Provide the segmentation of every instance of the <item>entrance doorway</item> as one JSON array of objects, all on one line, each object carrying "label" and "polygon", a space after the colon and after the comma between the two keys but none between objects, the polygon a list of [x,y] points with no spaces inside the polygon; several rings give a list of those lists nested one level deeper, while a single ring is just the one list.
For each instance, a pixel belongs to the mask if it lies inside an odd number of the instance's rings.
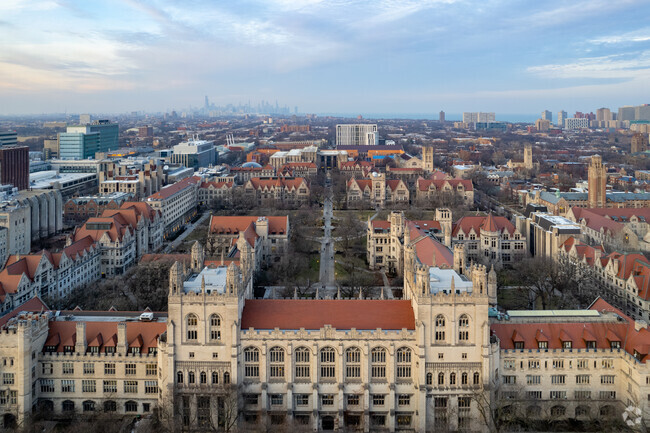
[{"label": "entrance doorway", "polygon": [[322,430],[325,431],[333,431],[334,429],[334,418],[331,416],[326,416],[322,418]]}]

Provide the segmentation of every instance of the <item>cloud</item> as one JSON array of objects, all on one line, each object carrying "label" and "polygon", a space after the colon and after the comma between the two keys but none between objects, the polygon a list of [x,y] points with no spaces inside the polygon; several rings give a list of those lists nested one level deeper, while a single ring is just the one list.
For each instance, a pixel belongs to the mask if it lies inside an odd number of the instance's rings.
[{"label": "cloud", "polygon": [[643,51],[639,53],[629,53],[579,59],[575,62],[563,64],[551,64],[528,67],[527,71],[543,78],[559,78],[563,79],[580,78],[605,79],[628,79],[646,76],[650,73],[650,51]]},{"label": "cloud", "polygon": [[588,40],[589,43],[602,45],[617,44],[629,43],[644,42],[650,41],[650,27],[640,29],[616,35],[605,36]]}]

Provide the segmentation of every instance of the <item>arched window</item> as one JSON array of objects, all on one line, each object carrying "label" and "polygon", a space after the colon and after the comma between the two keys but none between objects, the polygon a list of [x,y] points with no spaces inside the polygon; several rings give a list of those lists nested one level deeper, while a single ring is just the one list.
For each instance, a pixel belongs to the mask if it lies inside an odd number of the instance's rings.
[{"label": "arched window", "polygon": [[230,382],[230,376],[229,372],[225,372],[223,375],[223,380],[224,384],[229,384]]},{"label": "arched window", "polygon": [[356,348],[350,348],[345,351],[346,374],[346,379],[359,379],[361,376],[361,353],[360,349]]},{"label": "arched window", "polygon": [[614,406],[609,405],[605,405],[600,408],[600,415],[604,417],[612,417],[616,415],[616,410]]},{"label": "arched window", "polygon": [[480,374],[477,372],[475,372],[473,376],[473,384],[475,385],[479,385],[480,383]]},{"label": "arched window", "polygon": [[397,372],[396,377],[399,379],[406,379],[411,378],[411,349],[404,347],[397,350],[396,358],[397,368]]},{"label": "arched window", "polygon": [[469,317],[465,314],[464,314],[460,316],[459,321],[459,341],[468,341],[469,339]]},{"label": "arched window", "polygon": [[587,406],[579,406],[575,408],[575,417],[577,418],[581,417],[585,417],[589,416],[590,412],[590,408]]},{"label": "arched window", "polygon": [[295,350],[295,377],[298,379],[304,379],[310,377],[310,350],[304,347],[300,347]]},{"label": "arched window", "polygon": [[279,347],[273,347],[269,352],[270,374],[270,378],[285,378],[285,352],[283,348]]},{"label": "arched window", "polygon": [[432,372],[431,374],[430,372],[426,374],[426,384],[428,385],[432,385],[433,379]]},{"label": "arched window", "polygon": [[111,400],[108,400],[104,402],[104,411],[107,412],[116,412],[117,410],[117,406],[116,402]]},{"label": "arched window", "polygon": [[336,377],[336,371],[335,367],[336,353],[334,349],[330,347],[327,347],[320,350],[320,377],[327,379],[332,379]]},{"label": "arched window", "polygon": [[461,375],[461,385],[467,385],[468,383],[468,374],[465,372],[464,371]]},{"label": "arched window", "polygon": [[75,409],[74,401],[68,400],[66,400],[62,402],[62,408],[63,412],[73,412]]},{"label": "arched window", "polygon": [[138,408],[138,403],[134,401],[127,401],[125,404],[125,412],[137,412]]},{"label": "arched window", "polygon": [[87,400],[83,402],[83,410],[84,412],[95,411],[95,402],[91,400]]},{"label": "arched window", "polygon": [[182,384],[183,382],[184,376],[183,378],[183,373],[182,371],[178,371],[177,374],[177,382],[178,384]]},{"label": "arched window", "polygon": [[456,375],[455,373],[451,373],[450,375],[449,384],[451,385],[455,385],[456,383]]},{"label": "arched window", "polygon": [[442,315],[438,315],[435,319],[435,341],[437,342],[441,342],[445,341],[445,324],[446,326],[445,317]]},{"label": "arched window", "polygon": [[196,341],[198,337],[197,324],[198,326],[198,317],[194,314],[191,313],[186,316],[187,339],[188,340]]},{"label": "arched window", "polygon": [[249,347],[244,350],[244,376],[248,378],[259,378],[259,349],[253,347]]},{"label": "arched window", "polygon": [[200,375],[200,383],[203,384],[207,384],[207,376],[206,372],[201,372]]},{"label": "arched window", "polygon": [[377,347],[372,349],[371,354],[371,374],[372,378],[377,379],[386,379],[386,349],[381,347]]},{"label": "arched window", "polygon": [[212,384],[218,384],[219,382],[219,376],[218,372],[212,372]]},{"label": "arched window", "polygon": [[189,372],[188,375],[188,383],[190,384],[194,384],[195,382],[195,373],[193,372]]},{"label": "arched window", "polygon": [[444,385],[444,373],[440,372],[438,375],[438,385]]},{"label": "arched window", "polygon": [[217,341],[221,340],[221,320],[220,316],[216,314],[212,314],[210,317],[210,341]]},{"label": "arched window", "polygon": [[566,408],[564,406],[556,405],[551,408],[551,416],[557,417],[558,416],[564,416],[566,412]]}]

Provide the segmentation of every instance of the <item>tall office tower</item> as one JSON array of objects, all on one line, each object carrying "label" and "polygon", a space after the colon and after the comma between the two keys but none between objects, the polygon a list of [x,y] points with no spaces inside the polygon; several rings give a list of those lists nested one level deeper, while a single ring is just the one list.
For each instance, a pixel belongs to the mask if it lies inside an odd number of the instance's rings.
[{"label": "tall office tower", "polygon": [[635,133],[631,140],[631,153],[635,153],[644,152],[648,150],[648,138],[647,134],[639,133]]},{"label": "tall office tower", "polygon": [[206,110],[210,109],[209,108],[209,100],[207,94],[205,97],[205,103],[204,105]]},{"label": "tall office tower", "polygon": [[638,106],[634,107],[635,109],[635,120],[650,121],[650,105],[648,104]]},{"label": "tall office tower", "polygon": [[557,125],[562,128],[564,128],[566,119],[567,119],[567,112],[563,110],[558,112]]},{"label": "tall office tower", "polygon": [[598,207],[606,207],[606,170],[602,163],[602,157],[598,155],[593,155],[588,170],[588,199],[589,207],[593,208]]},{"label": "tall office tower", "polygon": [[90,126],[90,132],[95,132],[99,133],[99,139],[97,152],[106,152],[118,149],[119,147],[119,127],[117,123],[114,123],[108,120],[100,120],[93,122]]},{"label": "tall office tower", "polygon": [[631,120],[635,120],[635,107],[633,106],[622,106],[624,107],[619,107],[618,112],[617,120],[622,121]]},{"label": "tall office tower", "polygon": [[543,112],[542,110],[541,119],[544,120],[548,120],[551,124],[552,122],[552,112],[548,110],[544,110]]},{"label": "tall office tower", "polygon": [[602,108],[597,109],[596,116],[596,121],[601,122],[606,122],[612,120],[612,114],[610,109],[604,107]]},{"label": "tall office tower", "polygon": [[340,124],[336,126],[336,146],[345,146],[352,145],[356,146],[361,145],[377,145],[379,139],[376,124]]},{"label": "tall office tower", "polygon": [[471,123],[484,122],[495,122],[495,112],[463,112],[463,123],[467,123],[467,124]]},{"label": "tall office tower", "polygon": [[441,123],[445,123],[446,119],[445,121],[445,112],[441,110],[439,114],[439,122]]},{"label": "tall office tower", "polygon": [[12,131],[0,131],[0,146],[15,146],[18,144],[17,139],[17,133]]},{"label": "tall office tower", "polygon": [[59,143],[59,157],[62,159],[81,159],[94,158],[99,149],[100,132],[91,132],[90,125],[84,126],[68,126],[65,133],[60,133],[58,137]]},{"label": "tall office tower", "polygon": [[89,114],[81,114],[79,117],[79,124],[82,125],[87,125],[91,123],[91,115]]},{"label": "tall office tower", "polygon": [[24,190],[29,188],[29,148],[26,146],[4,146],[0,148],[0,183],[4,185],[11,184],[20,190]]}]

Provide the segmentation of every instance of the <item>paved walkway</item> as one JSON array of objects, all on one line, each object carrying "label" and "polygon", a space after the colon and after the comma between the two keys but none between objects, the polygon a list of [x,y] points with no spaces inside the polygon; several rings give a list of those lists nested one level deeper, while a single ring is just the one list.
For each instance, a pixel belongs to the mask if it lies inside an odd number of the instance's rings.
[{"label": "paved walkway", "polygon": [[193,232],[194,229],[204,221],[211,215],[210,211],[206,210],[200,218],[185,229],[185,231],[169,244],[164,248],[164,253],[171,253],[175,248],[179,246],[182,241]]}]

